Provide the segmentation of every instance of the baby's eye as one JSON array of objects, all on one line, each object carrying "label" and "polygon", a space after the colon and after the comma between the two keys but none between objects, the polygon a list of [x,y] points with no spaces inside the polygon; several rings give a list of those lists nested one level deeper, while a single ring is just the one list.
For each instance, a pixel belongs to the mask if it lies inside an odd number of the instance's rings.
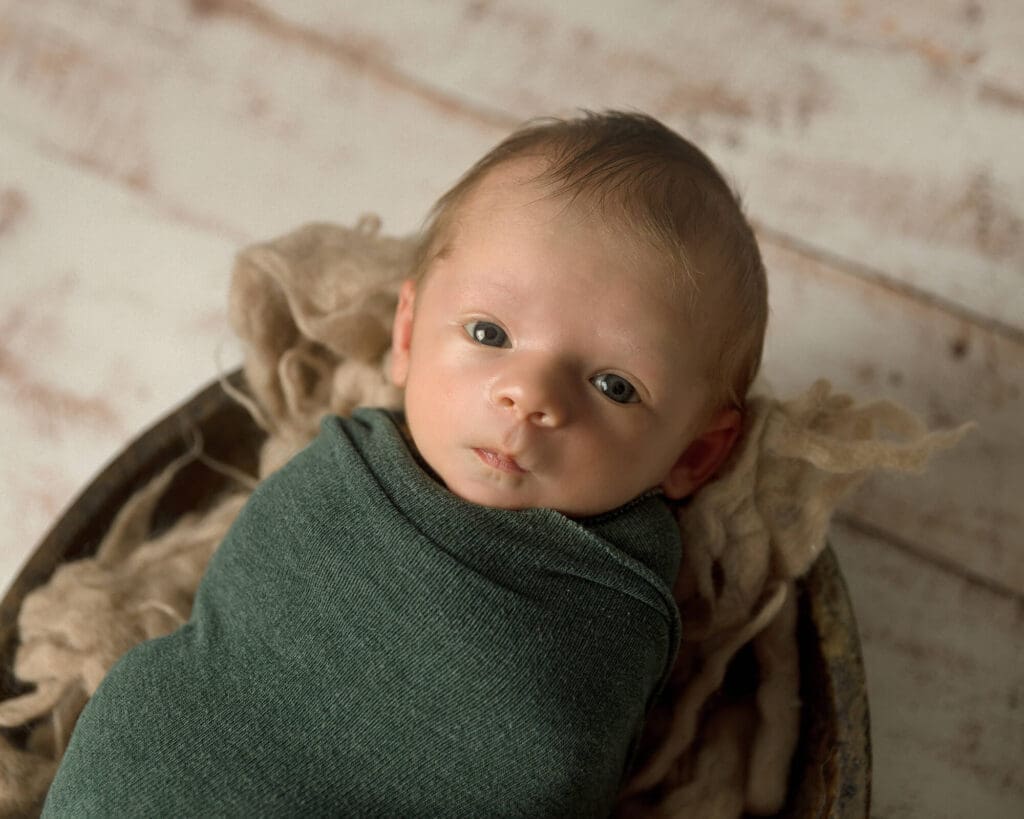
[{"label": "baby's eye", "polygon": [[494,323],[485,321],[475,321],[464,325],[464,327],[469,336],[479,343],[487,346],[498,347],[504,347],[508,346],[508,339],[507,335],[503,329]]},{"label": "baby's eye", "polygon": [[591,383],[606,396],[611,400],[621,404],[638,402],[639,400],[636,390],[630,382],[618,375],[611,373],[602,373],[592,378]]}]

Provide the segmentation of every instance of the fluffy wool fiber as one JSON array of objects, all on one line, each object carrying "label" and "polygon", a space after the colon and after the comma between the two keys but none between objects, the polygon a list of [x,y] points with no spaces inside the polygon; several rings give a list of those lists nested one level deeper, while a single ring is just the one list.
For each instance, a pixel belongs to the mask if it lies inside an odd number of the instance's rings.
[{"label": "fluffy wool fiber", "polygon": [[[885,401],[859,407],[821,380],[791,402],[757,395],[749,399],[744,432],[726,468],[677,512],[685,548],[675,593],[683,619],[683,639],[670,683],[649,718],[640,765],[622,794],[622,816],[739,817],[744,811],[768,815],[782,808],[800,719],[795,580],[808,570],[824,546],[830,517],[839,499],[873,470],[921,471],[932,452],[953,445],[967,429],[928,433],[910,413]],[[237,259],[230,292],[230,322],[246,346],[245,373],[251,396],[234,393],[269,435],[260,453],[259,479],[268,476],[313,438],[324,413],[348,414],[358,405],[399,406],[402,396],[386,378],[391,323],[400,283],[410,269],[414,240],[382,237],[377,219],[367,216],[353,229],[317,223],[244,250]],[[140,641],[169,633],[188,618],[194,591],[210,557],[257,480],[244,480],[203,515],[188,515],[155,539],[148,536],[151,513],[178,468],[180,460],[138,492],[121,510],[95,556],[61,566],[48,583],[27,595],[18,618],[20,641],[13,672],[36,690],[0,704],[0,727],[33,726],[27,748],[17,748],[0,735],[0,814],[29,814],[38,811],[79,712],[117,658]],[[718,697],[730,660],[747,644],[758,662],[757,689],[746,701]]]}]

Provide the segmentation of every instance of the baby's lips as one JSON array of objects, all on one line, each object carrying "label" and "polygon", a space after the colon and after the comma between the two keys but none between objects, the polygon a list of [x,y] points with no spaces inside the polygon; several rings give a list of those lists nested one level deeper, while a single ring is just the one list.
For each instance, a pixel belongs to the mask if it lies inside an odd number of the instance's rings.
[{"label": "baby's lips", "polygon": [[527,472],[518,462],[514,456],[494,450],[479,448],[475,448],[474,450],[478,457],[486,464],[498,470],[515,474],[519,474]]}]

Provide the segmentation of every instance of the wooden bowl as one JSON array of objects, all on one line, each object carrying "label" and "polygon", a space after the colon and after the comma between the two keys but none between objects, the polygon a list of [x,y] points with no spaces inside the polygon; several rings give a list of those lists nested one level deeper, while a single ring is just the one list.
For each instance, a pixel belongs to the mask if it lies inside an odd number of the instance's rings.
[{"label": "wooden bowl", "polygon": [[[857,628],[847,592],[834,554],[828,547],[800,584],[799,616],[802,716],[800,743],[792,764],[789,797],[780,817],[833,817],[859,819],[868,816],[871,767],[868,703]],[[0,701],[27,691],[13,676],[17,615],[25,595],[47,581],[59,564],[92,555],[121,505],[139,488],[190,447],[195,431],[201,433],[205,451],[213,458],[255,474],[258,450],[264,435],[244,410],[215,381],[138,437],[87,486],[40,543],[0,603]],[[185,512],[206,507],[226,486],[228,479],[197,461],[181,469],[159,504],[152,523],[154,533],[166,528]],[[243,388],[243,376],[237,371],[228,378],[235,387]]]}]

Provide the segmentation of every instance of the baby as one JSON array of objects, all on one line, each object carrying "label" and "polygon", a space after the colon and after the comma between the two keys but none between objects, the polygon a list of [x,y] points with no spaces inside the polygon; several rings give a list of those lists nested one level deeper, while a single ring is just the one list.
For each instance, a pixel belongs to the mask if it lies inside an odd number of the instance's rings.
[{"label": "baby", "polygon": [[742,401],[759,366],[767,313],[765,276],[755,238],[726,182],[698,149],[648,116],[608,113],[534,124],[512,135],[479,161],[435,206],[423,235],[413,276],[401,288],[392,335],[391,378],[405,390],[404,412],[360,408],[350,419],[327,417],[316,440],[258,487],[212,559],[197,592],[191,619],[176,633],[135,647],[112,669],[83,712],[45,805],[46,815],[592,816],[609,814],[632,761],[647,710],[672,669],[680,628],[672,588],[684,545],[669,503],[687,498],[723,464],[742,427]]}]

